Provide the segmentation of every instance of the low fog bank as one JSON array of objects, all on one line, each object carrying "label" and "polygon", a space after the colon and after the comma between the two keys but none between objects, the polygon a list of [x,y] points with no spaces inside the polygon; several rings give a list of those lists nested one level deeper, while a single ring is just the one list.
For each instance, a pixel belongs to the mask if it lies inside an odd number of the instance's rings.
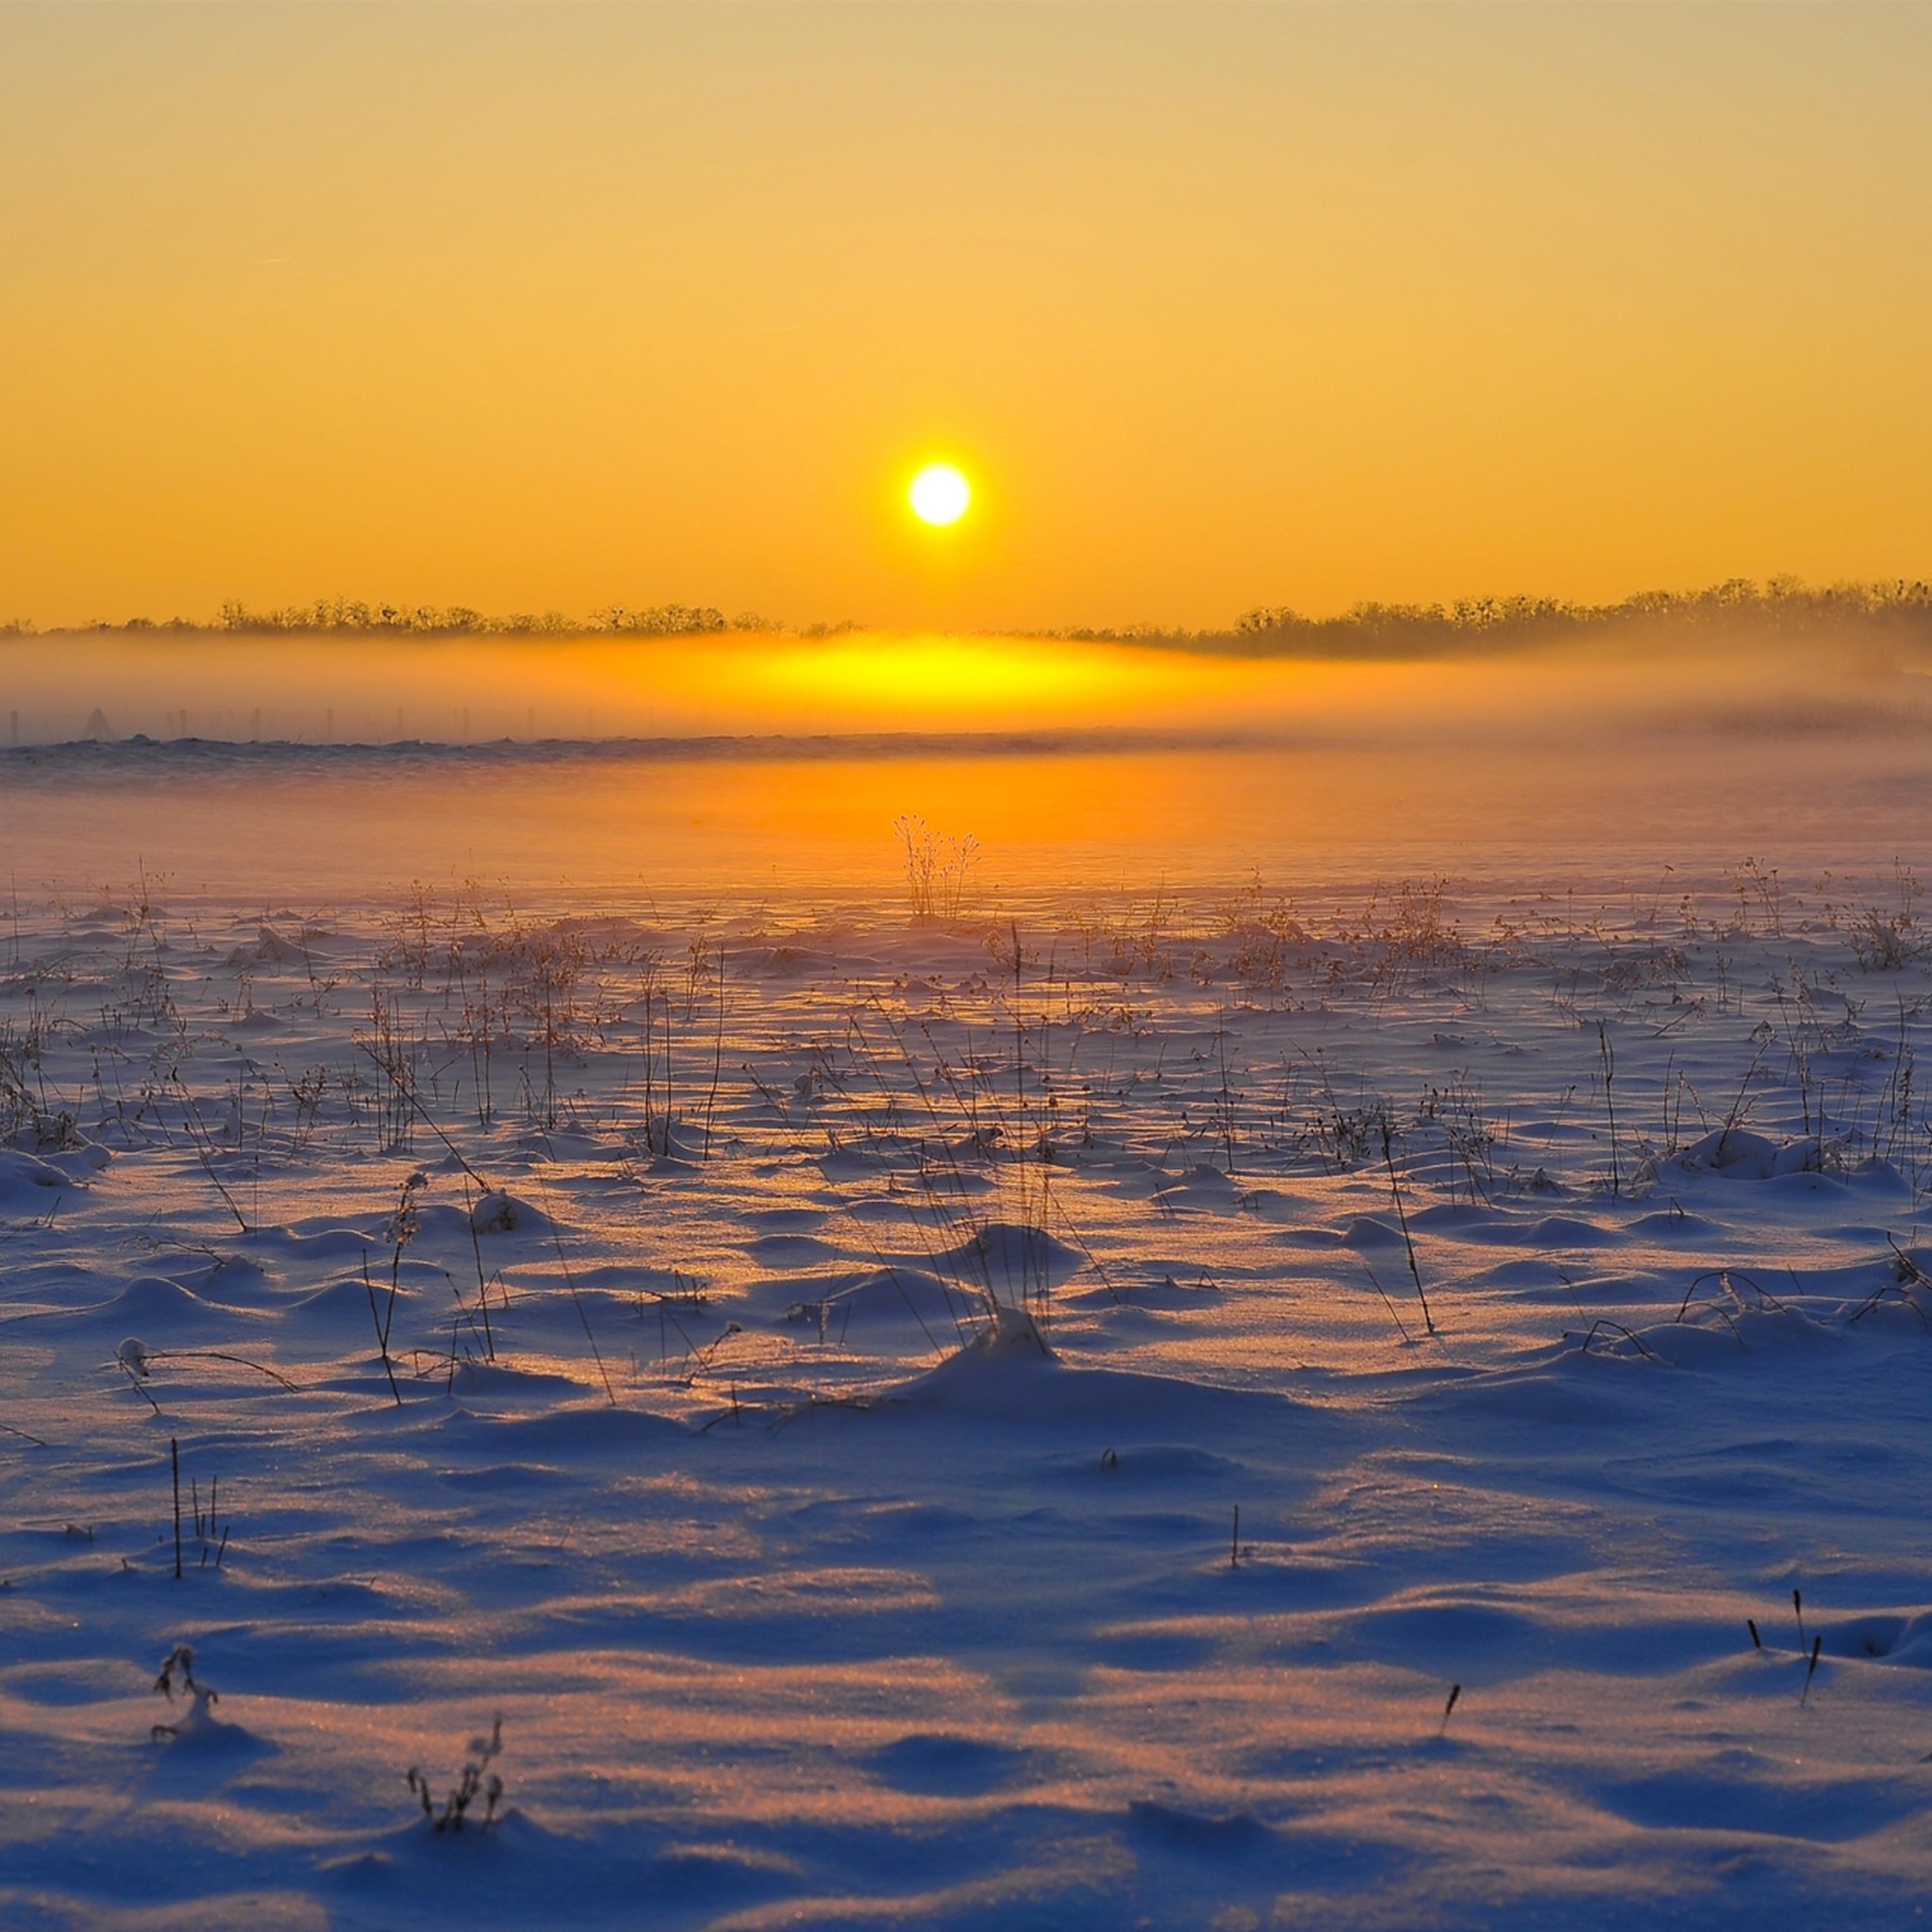
[{"label": "low fog bank", "polygon": [[1502,741],[1707,729],[1748,733],[1919,731],[1932,722],[1932,655],[1857,623],[1794,632],[1746,622],[1689,632],[1638,623],[1500,655],[1475,644],[1457,654],[1362,659],[1184,647],[1155,641],[850,634],[838,637],[569,638],[51,634],[0,640],[0,726],[13,746],[134,739],[345,744],[537,742],[805,734],[1152,732],[1170,738],[1333,742]]},{"label": "low fog bank", "polygon": [[1401,743],[1158,744],[1102,735],[608,741],[598,745],[305,747],[142,741],[0,752],[0,860],[21,893],[124,894],[139,875],[164,882],[167,893],[268,907],[475,882],[529,908],[595,889],[622,904],[690,897],[696,904],[904,906],[909,829],[941,855],[973,854],[963,912],[996,921],[1045,901],[1245,889],[1357,896],[1378,880],[1491,877],[1553,894],[1578,881],[1625,878],[1647,893],[1723,877],[1749,859],[1795,878],[1859,873],[1887,881],[1897,859],[1932,877],[1932,773],[1917,732],[1679,732]]}]

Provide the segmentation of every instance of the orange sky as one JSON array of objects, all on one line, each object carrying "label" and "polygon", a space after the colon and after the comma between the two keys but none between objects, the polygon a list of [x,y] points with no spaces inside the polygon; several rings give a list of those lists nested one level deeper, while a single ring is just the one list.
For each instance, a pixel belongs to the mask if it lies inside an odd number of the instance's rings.
[{"label": "orange sky", "polygon": [[[686,600],[779,617],[947,627],[1225,621],[1246,607],[1528,591],[1592,599],[1735,575],[1925,573],[1932,436],[1932,8],[1723,7],[75,7],[0,8],[0,616],[67,622],[349,594],[518,610]],[[968,523],[944,536],[914,528],[898,492],[923,457],[958,459],[980,491]]]}]

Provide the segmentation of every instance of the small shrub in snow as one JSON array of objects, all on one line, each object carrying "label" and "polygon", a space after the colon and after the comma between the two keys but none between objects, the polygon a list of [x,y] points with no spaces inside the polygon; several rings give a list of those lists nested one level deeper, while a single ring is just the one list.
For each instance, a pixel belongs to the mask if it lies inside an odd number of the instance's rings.
[{"label": "small shrub in snow", "polygon": [[209,1707],[219,1700],[217,1691],[197,1682],[193,1674],[193,1654],[190,1645],[177,1644],[162,1662],[153,1689],[173,1703],[178,1689],[189,1698],[186,1713],[177,1724],[157,1724],[150,1729],[153,1741],[173,1740],[193,1731],[205,1730],[215,1724]]},{"label": "small shrub in snow", "polygon": [[892,830],[904,849],[906,880],[915,924],[949,924],[959,919],[967,888],[968,875],[978,854],[978,841],[971,835],[956,836],[934,831],[922,817],[908,813],[894,820]]},{"label": "small shrub in snow", "polygon": [[1926,939],[1916,919],[1915,907],[1923,888],[1910,869],[1894,862],[1896,907],[1883,909],[1869,906],[1857,909],[1849,925],[1849,938],[1859,968],[1866,972],[1897,972],[1925,954]]},{"label": "small shrub in snow", "polygon": [[480,1796],[484,1803],[483,1816],[476,1828],[485,1831],[495,1822],[504,1788],[500,1775],[487,1769],[502,1751],[500,1713],[494,1720],[489,1738],[474,1737],[469,1741],[468,1754],[455,1784],[451,1788],[439,1809],[434,1800],[429,1780],[414,1766],[407,1773],[407,1781],[436,1831],[462,1832],[470,1808]]},{"label": "small shrub in snow", "polygon": [[392,1246],[391,1276],[386,1305],[378,1308],[376,1289],[369,1274],[365,1252],[363,1266],[363,1278],[383,1367],[396,1406],[402,1402],[388,1344],[400,1286],[399,1272],[403,1251],[415,1237],[420,1227],[418,1193],[428,1186],[427,1176],[420,1171],[411,1173],[401,1187],[397,1206],[385,1229],[385,1238]]}]

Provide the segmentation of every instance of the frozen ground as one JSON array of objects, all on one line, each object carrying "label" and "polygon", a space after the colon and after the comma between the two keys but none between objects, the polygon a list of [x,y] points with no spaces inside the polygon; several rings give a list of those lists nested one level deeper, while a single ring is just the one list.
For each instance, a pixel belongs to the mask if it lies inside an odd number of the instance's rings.
[{"label": "frozen ground", "polygon": [[[1472,1926],[1916,1923],[1932,1864],[1932,1242],[1918,1244],[1932,1148],[1915,1065],[1932,1012],[1914,876],[1887,863],[1757,865],[1707,835],[1674,859],[1548,871],[1491,847],[1431,874],[1301,869],[1090,887],[1044,863],[991,914],[990,849],[954,918],[913,923],[883,820],[874,885],[649,897],[640,887],[409,886],[418,821],[396,817],[394,864],[354,888],[308,856],[267,896],[205,829],[186,885],[126,787],[117,885],[50,884],[63,794],[45,773],[13,784],[16,904],[0,937],[0,1916],[8,1925]],[[462,1833],[432,1830],[407,1774],[442,1808],[467,1760],[480,1784]],[[70,816],[105,837],[101,791],[73,792]],[[258,791],[228,788],[238,848]]]}]

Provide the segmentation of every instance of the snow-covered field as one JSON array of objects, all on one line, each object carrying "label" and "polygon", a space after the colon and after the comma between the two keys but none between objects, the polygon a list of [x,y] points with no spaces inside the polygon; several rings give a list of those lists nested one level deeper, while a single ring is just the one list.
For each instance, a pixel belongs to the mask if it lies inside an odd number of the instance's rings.
[{"label": "snow-covered field", "polygon": [[[1916,1924],[1932,1862],[1932,1241],[1919,1241],[1932,1148],[1918,1061],[1932,1042],[1915,791],[1877,795],[1856,746],[1824,770],[1776,746],[1731,756],[1730,799],[1628,821],[1515,797],[1507,838],[1475,839],[1487,767],[1368,844],[1215,842],[1177,769],[1144,760],[1157,803],[1115,774],[1125,841],[1080,861],[913,842],[931,917],[917,921],[886,809],[815,847],[815,805],[767,852],[774,780],[718,860],[678,771],[537,760],[450,773],[239,753],[162,771],[143,753],[18,754],[1,775],[14,896],[0,932],[0,1917],[8,1925],[1189,1927]],[[654,804],[675,891],[571,843],[542,884],[541,789]],[[1024,822],[1013,771],[949,783],[946,832]],[[1346,818],[1351,795],[1310,778],[1296,796]],[[1251,786],[1246,829],[1290,792]]]}]

